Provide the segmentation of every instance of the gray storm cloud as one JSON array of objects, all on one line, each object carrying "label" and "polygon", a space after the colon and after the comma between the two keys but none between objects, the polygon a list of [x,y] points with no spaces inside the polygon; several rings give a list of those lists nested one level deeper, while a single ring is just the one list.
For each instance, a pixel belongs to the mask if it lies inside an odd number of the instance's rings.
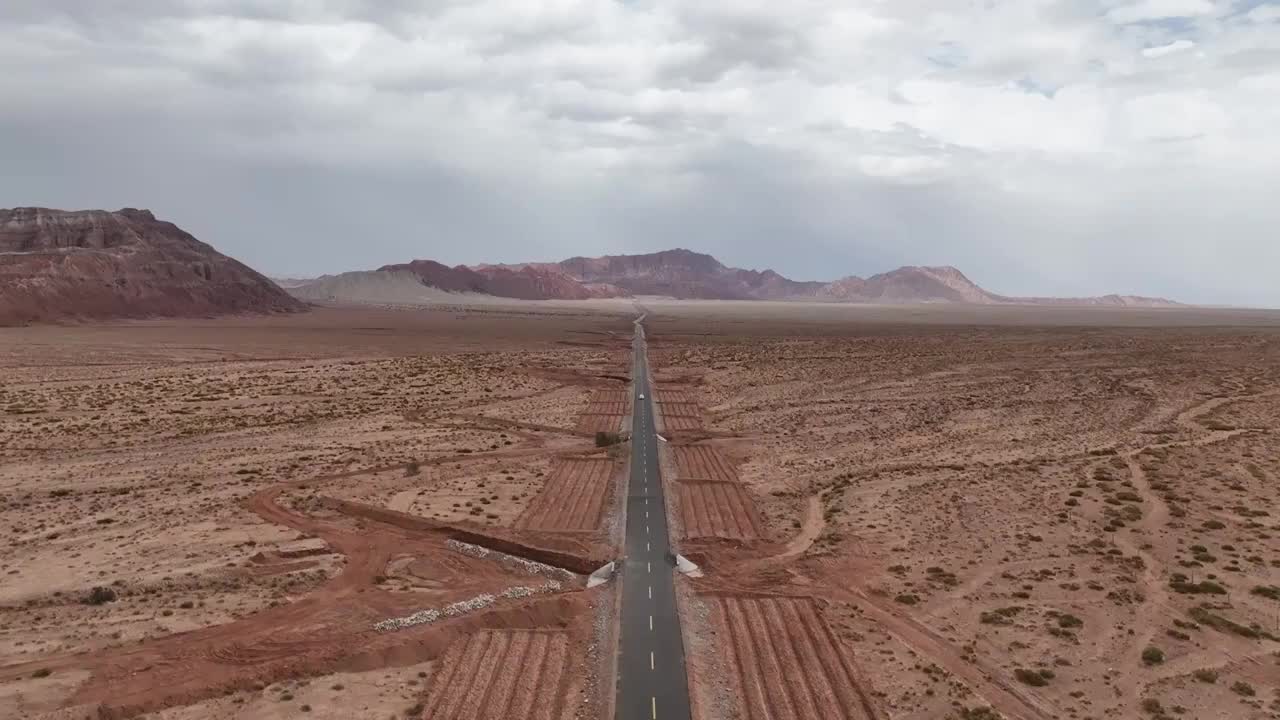
[{"label": "gray storm cloud", "polygon": [[872,273],[903,264],[954,264],[994,291],[1018,295],[1128,292],[1210,303],[1280,305],[1273,272],[1280,264],[1280,211],[1273,199],[1280,177],[1280,6],[1270,2],[1014,0],[991,2],[980,12],[943,2],[606,2],[329,2],[9,0],[0,12],[0,206],[106,207],[146,206],[262,271],[316,275],[428,256],[449,262],[517,261],[684,246],[713,253],[729,264],[772,268],[802,280]]}]

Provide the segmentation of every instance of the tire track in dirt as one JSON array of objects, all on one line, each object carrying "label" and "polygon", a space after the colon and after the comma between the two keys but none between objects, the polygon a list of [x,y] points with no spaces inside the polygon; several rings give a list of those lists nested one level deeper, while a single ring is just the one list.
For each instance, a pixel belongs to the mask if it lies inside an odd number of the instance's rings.
[{"label": "tire track in dirt", "polygon": [[[1153,490],[1140,459],[1145,452],[1181,447],[1197,447],[1224,441],[1253,431],[1249,430],[1212,430],[1201,424],[1201,418],[1219,408],[1238,401],[1277,395],[1276,390],[1254,394],[1210,398],[1180,412],[1175,419],[1176,424],[1195,432],[1208,432],[1206,436],[1194,439],[1144,445],[1121,454],[1130,475],[1130,480],[1145,510],[1137,525],[1145,536],[1153,537],[1167,524],[1170,513],[1168,505],[1160,495]],[[1112,540],[1121,551],[1142,558],[1143,567],[1139,580],[1144,599],[1137,613],[1150,616],[1159,609],[1169,609],[1171,596],[1161,575],[1165,567],[1153,555],[1126,537],[1117,536]],[[1134,636],[1125,651],[1121,662],[1129,666],[1140,665],[1142,651],[1151,644],[1157,636],[1158,623],[1148,623],[1144,632]],[[1130,700],[1136,703],[1149,684],[1135,683],[1125,691]]]},{"label": "tire track in dirt", "polygon": [[833,589],[835,595],[860,606],[868,618],[921,655],[928,658],[961,680],[987,703],[1000,713],[1013,720],[1052,720],[1059,715],[1042,707],[1041,702],[1006,680],[1001,669],[988,666],[982,659],[969,657],[931,628],[913,618],[902,615],[898,609],[889,605],[887,600],[875,597],[859,589],[850,591]]}]

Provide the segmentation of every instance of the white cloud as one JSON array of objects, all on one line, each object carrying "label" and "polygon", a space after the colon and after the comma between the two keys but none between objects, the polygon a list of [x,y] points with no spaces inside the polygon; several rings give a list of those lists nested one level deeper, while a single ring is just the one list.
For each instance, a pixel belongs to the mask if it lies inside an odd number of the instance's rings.
[{"label": "white cloud", "polygon": [[901,156],[868,155],[860,157],[858,162],[860,169],[869,176],[907,181],[925,182],[936,175],[948,166],[944,159],[931,156]]},{"label": "white cloud", "polygon": [[1142,54],[1148,58],[1158,58],[1184,51],[1195,47],[1195,43],[1189,40],[1181,39],[1167,44],[1149,47],[1142,50]]},{"label": "white cloud", "polygon": [[1141,96],[1127,101],[1125,109],[1132,134],[1136,139],[1162,141],[1201,138],[1230,129],[1231,124],[1227,112],[1203,91],[1159,93]]},{"label": "white cloud", "polygon": [[1258,6],[1249,11],[1248,18],[1254,22],[1261,23],[1269,23],[1280,22],[1280,5],[1267,3]]},{"label": "white cloud", "polygon": [[1121,6],[1110,11],[1107,15],[1115,22],[1125,24],[1146,21],[1161,20],[1173,18],[1193,17],[1213,14],[1216,10],[1215,4],[1209,0],[1138,0],[1140,1]]}]

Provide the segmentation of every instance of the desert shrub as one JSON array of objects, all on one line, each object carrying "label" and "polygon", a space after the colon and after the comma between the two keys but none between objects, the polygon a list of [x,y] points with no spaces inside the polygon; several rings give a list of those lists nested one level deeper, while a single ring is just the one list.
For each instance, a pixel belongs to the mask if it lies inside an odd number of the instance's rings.
[{"label": "desert shrub", "polygon": [[1194,672],[1193,676],[1197,681],[1208,684],[1213,684],[1217,682],[1219,676],[1217,672],[1210,669],[1199,669]]},{"label": "desert shrub", "polygon": [[1012,618],[1019,614],[1023,609],[1021,606],[1011,606],[987,612],[982,612],[980,616],[980,622],[984,624],[997,625],[1012,625]]},{"label": "desert shrub", "polygon": [[1014,670],[1014,675],[1016,679],[1024,684],[1034,687],[1042,687],[1048,685],[1048,678],[1036,671],[1024,668],[1018,668]]},{"label": "desert shrub", "polygon": [[1223,529],[1227,526],[1220,521],[1216,520],[1210,520],[1203,523],[1202,527],[1209,530],[1219,530]]},{"label": "desert shrub", "polygon": [[116,600],[118,596],[114,590],[108,587],[96,586],[90,592],[86,598],[85,603],[91,605],[102,605]]},{"label": "desert shrub", "polygon": [[1188,594],[1227,594],[1227,590],[1220,584],[1207,580],[1194,583],[1184,580],[1173,579],[1170,583],[1170,588],[1179,593]]},{"label": "desert shrub", "polygon": [[1002,720],[1003,717],[991,707],[979,707],[975,708],[965,708],[959,711],[959,716],[960,720]]},{"label": "desert shrub", "polygon": [[1280,601],[1280,586],[1256,586],[1251,592],[1255,595],[1274,600]]},{"label": "desert shrub", "polygon": [[913,594],[906,593],[900,594],[895,597],[895,601],[901,604],[912,606],[918,604],[920,600],[918,596]]},{"label": "desert shrub", "polygon": [[1231,687],[1233,692],[1244,697],[1254,697],[1256,693],[1255,689],[1248,683],[1243,681],[1236,681]]},{"label": "desert shrub", "polygon": [[603,448],[612,446],[621,442],[621,434],[614,432],[598,431],[595,436],[595,446]]},{"label": "desert shrub", "polygon": [[1147,698],[1142,701],[1141,706],[1144,711],[1150,714],[1163,714],[1163,707],[1159,700],[1154,698]]},{"label": "desert shrub", "polygon": [[408,478],[410,476],[417,476],[420,472],[420,463],[416,461],[408,463],[405,468],[405,474]]},{"label": "desert shrub", "polygon": [[1210,627],[1221,632],[1230,633],[1253,639],[1259,638],[1276,639],[1273,635],[1261,629],[1242,625],[1215,613],[1207,606],[1201,605],[1188,610],[1188,614],[1197,622]]},{"label": "desert shrub", "polygon": [[48,677],[52,674],[52,670],[48,668],[42,668],[37,670],[33,673],[31,677],[36,679]]},{"label": "desert shrub", "polygon": [[1163,663],[1165,659],[1165,653],[1160,649],[1154,646],[1149,646],[1143,650],[1141,657],[1144,663],[1149,666]]},{"label": "desert shrub", "polygon": [[1058,625],[1062,628],[1078,628],[1084,625],[1083,621],[1079,618],[1070,614],[1064,614],[1058,618]]}]

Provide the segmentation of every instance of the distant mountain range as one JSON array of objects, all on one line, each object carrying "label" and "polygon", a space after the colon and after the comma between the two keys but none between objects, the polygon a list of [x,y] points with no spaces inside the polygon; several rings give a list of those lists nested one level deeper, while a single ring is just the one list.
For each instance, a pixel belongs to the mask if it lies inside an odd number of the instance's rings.
[{"label": "distant mountain range", "polygon": [[1097,305],[1124,307],[1172,307],[1178,304],[1164,299],[1117,295],[1068,299],[1006,297],[986,291],[952,267],[905,267],[868,278],[848,277],[832,282],[795,281],[770,270],[747,270],[725,266],[710,255],[679,249],[646,254],[571,258],[562,262],[450,267],[427,259],[313,279],[280,279],[274,282],[144,209],[67,211],[27,207],[0,211],[0,325],[142,317],[201,317],[224,314],[304,311],[308,302],[427,305],[449,302],[482,302],[500,298],[531,300],[579,300],[644,296],[721,300],[790,300],[898,304],[931,303]]},{"label": "distant mountain range", "polygon": [[800,300],[857,303],[907,304],[930,303],[1068,305],[1132,307],[1175,307],[1181,304],[1165,299],[1125,295],[1079,298],[1041,298],[1001,296],[981,288],[954,267],[906,267],[865,278],[850,276],[832,282],[794,281],[771,270],[758,271],[727,267],[711,256],[682,248],[646,254],[571,258],[561,262],[449,267],[429,259],[384,266],[377,270],[348,273],[307,281],[292,279],[280,282],[296,297],[312,301],[343,303],[428,303],[459,295],[482,296],[538,300],[556,299],[565,300],[641,296],[663,296],[684,299],[745,300]]}]

